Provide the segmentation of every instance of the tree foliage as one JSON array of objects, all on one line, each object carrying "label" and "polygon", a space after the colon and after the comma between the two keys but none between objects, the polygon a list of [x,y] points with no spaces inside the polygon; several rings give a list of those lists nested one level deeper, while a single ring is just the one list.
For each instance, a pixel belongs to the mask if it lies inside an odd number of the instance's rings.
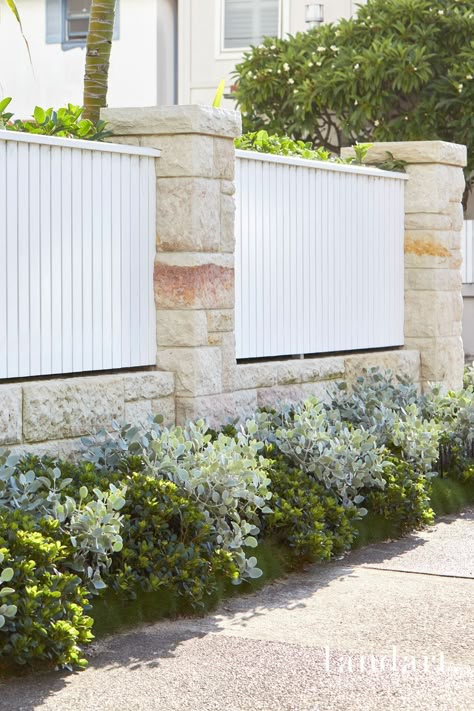
[{"label": "tree foliage", "polygon": [[260,47],[251,48],[237,67],[237,84],[236,97],[244,116],[244,131],[266,128],[271,133],[285,134],[337,152],[341,146],[360,141],[426,140],[439,139],[469,145],[469,173],[474,169],[474,0],[368,0],[355,17],[281,39],[267,38]]}]

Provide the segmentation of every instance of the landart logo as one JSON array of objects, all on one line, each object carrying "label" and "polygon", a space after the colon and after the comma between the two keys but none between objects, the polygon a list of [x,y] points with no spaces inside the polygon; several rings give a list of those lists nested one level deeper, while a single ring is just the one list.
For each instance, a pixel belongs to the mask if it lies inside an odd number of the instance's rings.
[{"label": "landart logo", "polygon": [[416,656],[401,654],[396,646],[392,647],[391,654],[382,655],[376,654],[354,655],[341,655],[339,651],[333,651],[327,645],[324,649],[325,657],[325,669],[327,673],[356,674],[372,674],[383,673],[388,671],[397,672],[403,675],[432,672],[445,673],[445,659],[443,651],[434,655],[428,654],[420,656]]}]

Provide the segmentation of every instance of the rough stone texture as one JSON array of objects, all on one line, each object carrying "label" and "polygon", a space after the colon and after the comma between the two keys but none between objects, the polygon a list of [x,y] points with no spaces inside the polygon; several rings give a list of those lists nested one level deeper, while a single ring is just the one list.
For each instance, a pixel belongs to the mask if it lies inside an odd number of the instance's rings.
[{"label": "rough stone texture", "polygon": [[234,196],[221,192],[220,201],[220,214],[221,228],[222,230],[220,244],[221,251],[233,253],[235,248],[235,228],[234,230],[236,206]]},{"label": "rough stone texture", "polygon": [[239,112],[230,111],[222,109],[213,109],[209,107],[193,105],[194,106],[176,106],[129,108],[102,109],[101,116],[110,124],[110,128],[116,136],[176,135],[183,134],[199,134],[233,139],[241,134],[241,116]]},{"label": "rough stone texture", "polygon": [[[438,383],[449,389],[457,389],[461,387],[464,367],[464,353],[462,337],[458,335],[436,338],[405,338],[405,347],[419,350],[421,359],[421,380],[423,384]],[[453,376],[456,376],[456,381]]]},{"label": "rough stone texture", "polygon": [[277,385],[277,369],[279,364],[274,362],[262,363],[238,364],[236,368],[236,390],[245,390],[263,387],[272,387]]},{"label": "rough stone texture", "polygon": [[40,381],[23,385],[23,438],[28,442],[54,439],[79,437],[102,427],[108,427],[113,419],[122,420],[124,416],[124,382],[120,376],[95,376],[82,378],[62,380]]},{"label": "rough stone texture", "polygon": [[208,332],[233,332],[234,328],[235,315],[233,309],[229,309],[225,310],[213,310],[207,311]]},{"label": "rough stone texture", "polygon": [[364,369],[373,368],[377,368],[383,371],[389,370],[398,375],[408,378],[417,384],[420,380],[420,355],[418,350],[398,350],[359,354],[345,356],[345,378],[348,382],[352,382],[361,374]]},{"label": "rough stone texture", "polygon": [[343,357],[326,357],[320,358],[287,361],[279,363],[277,367],[277,383],[282,384],[304,383],[321,380],[330,379],[344,374],[344,361]]},{"label": "rough stone texture", "polygon": [[163,135],[155,135],[153,136],[145,136],[139,139],[140,145],[144,147],[156,148],[160,150],[160,160],[156,161],[156,174],[158,178],[164,177],[168,178],[179,177],[207,177],[214,172],[214,145],[212,137],[199,135],[184,135],[180,137],[180,151],[175,151],[175,136]]},{"label": "rough stone texture", "polygon": [[461,290],[462,286],[462,277],[459,269],[424,269],[410,268],[405,271],[405,289],[413,291],[431,291],[444,292],[442,291],[455,292]]},{"label": "rough stone texture", "polygon": [[158,309],[234,309],[234,270],[233,255],[215,254],[168,254],[162,253],[157,256],[155,264],[155,301]]},{"label": "rough stone texture", "polygon": [[219,181],[203,177],[197,178],[160,178],[157,182],[157,189],[159,197],[157,201],[157,251],[172,252],[210,252],[219,250],[220,240],[220,212],[221,194]]},{"label": "rough stone texture", "polygon": [[7,445],[16,443],[21,441],[22,437],[22,390],[20,385],[0,385],[0,445]]},{"label": "rough stone texture", "polygon": [[3,427],[4,439],[0,444],[15,445],[14,451],[29,452],[65,457],[77,454],[80,450],[80,438],[103,428],[110,428],[112,420],[135,422],[144,421],[149,414],[155,413],[161,408],[168,424],[175,420],[174,376],[172,372],[145,371],[115,375],[100,375],[24,382],[16,386],[0,386],[0,400],[3,416],[8,416]]},{"label": "rough stone texture", "polygon": [[247,390],[238,392],[221,394],[212,396],[187,398],[178,397],[176,401],[177,405],[176,418],[178,424],[184,424],[187,420],[205,417],[211,427],[219,427],[228,422],[232,422],[238,419],[244,419],[254,413],[258,406],[257,391],[253,390]]},{"label": "rough stone texture", "polygon": [[173,426],[176,422],[176,400],[173,394],[173,396],[153,400],[151,406],[153,416],[160,415],[164,418],[164,424],[167,426]]},{"label": "rough stone texture", "polygon": [[405,297],[406,313],[405,320],[405,336],[409,338],[437,338],[441,336],[462,336],[462,314],[463,304],[460,286],[458,291],[436,291],[430,292],[430,299],[426,295],[427,291],[407,290]]},{"label": "rough stone texture", "polygon": [[147,422],[152,414],[152,402],[149,400],[140,400],[132,402],[125,403],[124,410],[124,422],[137,425]]},{"label": "rough stone texture", "polygon": [[458,194],[464,190],[465,182],[462,169],[455,167],[435,164],[437,165],[409,165],[406,169],[410,179],[407,184],[405,209],[406,213],[441,213],[449,209],[449,203],[457,199]]},{"label": "rough stone texture", "polygon": [[201,395],[218,394],[222,392],[222,356],[220,347],[203,347],[199,348],[178,348],[158,350],[157,359],[158,367],[164,370],[174,370],[176,374],[176,395],[181,396],[197,396]]},{"label": "rough stone texture", "polygon": [[305,400],[311,397],[315,397],[324,402],[329,402],[331,389],[336,386],[337,380],[324,381],[301,383],[290,385],[278,385],[274,387],[266,388],[258,388],[257,393],[258,407],[272,407],[279,404],[294,404]]},{"label": "rough stone texture", "polygon": [[[412,141],[408,142],[392,142],[374,143],[367,153],[366,162],[380,162],[386,159],[388,150],[396,159],[405,161],[411,164],[440,164],[461,167],[465,167],[467,160],[467,150],[465,146],[442,141]],[[343,157],[355,156],[353,148],[343,148],[341,153]]]},{"label": "rough stone texture", "polygon": [[174,377],[172,372],[154,372],[125,374],[121,376],[123,378],[125,390],[124,393],[126,402],[141,399],[154,399],[167,396],[174,393]]},{"label": "rough stone texture", "polygon": [[235,174],[235,150],[233,142],[227,139],[215,138],[213,144],[214,144],[213,159],[213,173],[214,177],[233,182]]},{"label": "rough stone texture", "polygon": [[157,312],[157,345],[159,348],[166,347],[187,347],[208,345],[208,319],[205,311],[161,310],[160,308]]}]

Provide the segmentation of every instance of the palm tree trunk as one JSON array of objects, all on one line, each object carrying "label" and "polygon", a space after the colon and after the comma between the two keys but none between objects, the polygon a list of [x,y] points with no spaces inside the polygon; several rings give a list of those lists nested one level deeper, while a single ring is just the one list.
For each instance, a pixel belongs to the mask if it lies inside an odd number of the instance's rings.
[{"label": "palm tree trunk", "polygon": [[115,0],[92,0],[86,52],[86,63],[84,81],[84,117],[94,122],[98,121],[100,117],[100,109],[106,106],[110,57],[114,27],[115,11]]}]

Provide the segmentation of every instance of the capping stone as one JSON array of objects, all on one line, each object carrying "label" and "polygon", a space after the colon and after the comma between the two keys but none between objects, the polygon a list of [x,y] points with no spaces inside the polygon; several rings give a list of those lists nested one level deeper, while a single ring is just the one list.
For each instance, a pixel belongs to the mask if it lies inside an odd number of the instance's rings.
[{"label": "capping stone", "polygon": [[[459,167],[465,167],[467,163],[467,148],[463,145],[440,141],[408,141],[406,142],[394,142],[374,143],[368,152],[366,162],[380,162],[386,160],[388,151],[398,160],[402,160],[412,164],[430,164],[434,163]],[[342,157],[350,157],[355,155],[353,148],[342,148],[341,153]]]},{"label": "capping stone", "polygon": [[238,112],[202,106],[194,105],[190,106],[167,106],[155,107],[102,109],[101,118],[108,122],[112,131],[119,136],[196,134],[234,138],[241,134],[241,114]]}]

